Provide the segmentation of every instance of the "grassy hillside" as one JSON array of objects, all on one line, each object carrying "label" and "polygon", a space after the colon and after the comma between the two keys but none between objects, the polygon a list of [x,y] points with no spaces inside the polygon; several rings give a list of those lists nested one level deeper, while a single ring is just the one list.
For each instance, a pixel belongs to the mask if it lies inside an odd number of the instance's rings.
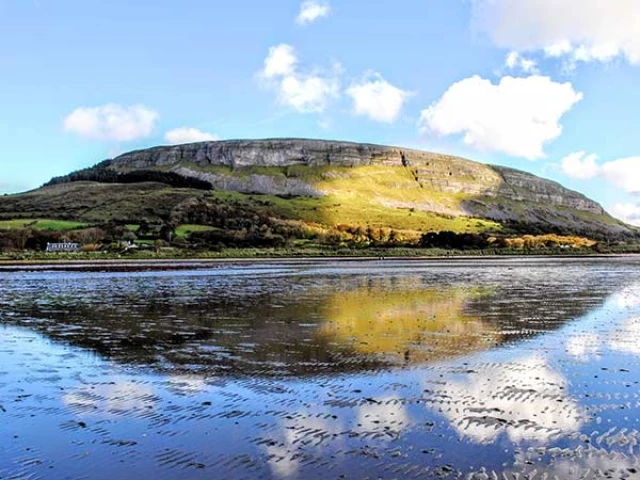
[{"label": "grassy hillside", "polygon": [[88,223],[51,219],[14,219],[10,220],[0,220],[0,230],[7,230],[31,228],[35,230],[48,231],[69,231],[83,228],[88,226]]},{"label": "grassy hillside", "polygon": [[[347,178],[339,177],[335,180],[320,178],[319,184],[335,192],[322,197],[299,197],[285,198],[278,196],[178,188],[159,183],[107,184],[92,182],[78,182],[49,186],[29,192],[0,198],[0,218],[11,220],[17,218],[28,219],[51,218],[88,223],[115,221],[137,224],[142,218],[151,221],[166,220],[180,222],[180,212],[195,200],[222,202],[272,217],[329,226],[348,225],[382,227],[414,231],[449,230],[460,232],[500,231],[502,227],[499,223],[478,218],[440,214],[404,205],[409,202],[424,201],[425,196],[402,185],[409,182],[397,174],[396,169],[388,167],[372,167]],[[464,200],[440,196],[439,205],[452,204]],[[438,196],[434,191],[434,203]]]},{"label": "grassy hillside", "polygon": [[[257,148],[253,142],[242,143],[253,155],[249,160],[235,142],[215,142],[168,149],[164,147],[137,152],[55,179],[42,188],[25,193],[0,197],[0,231],[19,230],[42,232],[37,235],[10,235],[0,244],[37,249],[47,241],[61,238],[56,232],[70,232],[64,237],[91,244],[136,239],[153,246],[156,241],[192,248],[305,247],[318,244],[356,248],[372,247],[491,248],[566,246],[595,246],[576,237],[590,238],[608,242],[635,239],[637,232],[609,215],[596,203],[557,184],[522,172],[485,165],[458,158],[420,152],[407,153],[384,147],[312,141],[313,153],[305,150],[307,143],[296,141],[282,158],[282,142],[274,141],[275,151],[269,145]],[[505,240],[527,234],[540,237],[512,242]],[[221,162],[233,158],[246,164],[232,167]],[[219,157],[202,157],[210,154],[208,147],[217,148]],[[445,232],[454,235],[426,236],[429,232]],[[234,154],[227,148],[239,148]]]},{"label": "grassy hillside", "polygon": [[109,184],[93,182],[76,182],[45,187],[21,194],[0,197],[0,219],[10,220],[17,218],[32,219],[45,218],[66,220],[89,223],[104,222],[115,220],[135,223],[143,218],[156,219],[169,218],[173,209],[178,205],[187,200],[204,196],[205,192],[200,190],[175,188],[165,184],[147,182],[135,184]]},{"label": "grassy hillside", "polygon": [[[340,225],[386,228],[419,232],[450,230],[456,232],[499,232],[528,225],[539,225],[535,233],[576,233],[587,234],[591,231],[627,230],[628,226],[604,213],[596,213],[563,206],[519,201],[495,194],[499,181],[498,175],[477,176],[473,182],[475,193],[459,191],[443,191],[442,185],[429,182],[415,169],[381,165],[355,167],[326,166],[250,167],[232,169],[224,166],[202,166],[183,160],[176,166],[153,167],[145,170],[151,178],[164,178],[167,183],[152,182],[112,183],[77,181],[55,184],[28,193],[0,198],[0,218],[57,218],[83,222],[103,222],[113,220],[136,224],[142,219],[181,222],[180,213],[194,199],[221,201],[273,217],[333,227]],[[187,169],[192,174],[214,175],[228,183],[237,182],[236,189],[264,188],[265,181],[275,188],[297,182],[323,194],[318,196],[262,194],[223,190],[206,191],[201,180],[194,183],[200,188],[183,188],[170,185],[177,175],[163,176],[169,168]],[[109,170],[107,174],[88,170],[79,173],[77,178],[122,179]],[[451,175],[446,181],[454,183],[471,181],[461,175]],[[145,178],[139,170],[134,179]],[[120,170],[119,175],[130,175]]]}]

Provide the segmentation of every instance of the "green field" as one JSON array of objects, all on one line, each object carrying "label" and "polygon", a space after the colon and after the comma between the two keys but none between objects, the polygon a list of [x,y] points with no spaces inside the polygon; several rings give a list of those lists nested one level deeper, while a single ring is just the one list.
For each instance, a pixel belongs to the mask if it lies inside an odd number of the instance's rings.
[{"label": "green field", "polygon": [[[175,232],[175,236],[186,238],[190,234],[196,232],[210,231],[215,229],[215,227],[205,225],[187,224],[181,224],[176,227]],[[132,232],[136,233],[140,226],[139,224],[125,224],[126,228]]]},{"label": "green field", "polygon": [[191,233],[197,232],[210,231],[216,229],[214,227],[203,225],[188,224],[184,224],[178,226],[175,231],[175,235],[179,237],[187,237]]},{"label": "green field", "polygon": [[87,227],[87,223],[63,220],[45,219],[14,219],[10,220],[0,220],[0,229],[8,230],[13,229],[33,228],[35,230],[64,231],[67,231],[79,229]]},{"label": "green field", "polygon": [[456,232],[499,232],[503,227],[498,223],[490,220],[466,217],[449,217],[427,211],[408,208],[394,208],[369,200],[369,197],[351,193],[344,195],[333,194],[322,198],[312,197],[303,197],[285,198],[269,195],[251,195],[232,192],[218,192],[210,193],[215,198],[224,202],[235,202],[257,212],[266,213],[281,218],[326,226],[349,225],[368,227],[382,227],[416,232],[450,230]]}]

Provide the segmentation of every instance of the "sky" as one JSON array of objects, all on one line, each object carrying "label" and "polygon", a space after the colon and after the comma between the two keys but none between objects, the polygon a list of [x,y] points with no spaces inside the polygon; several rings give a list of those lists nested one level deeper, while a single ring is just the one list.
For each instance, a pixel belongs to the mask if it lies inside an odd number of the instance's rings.
[{"label": "sky", "polygon": [[291,137],[332,139],[402,146],[457,155],[486,163],[510,166],[554,180],[599,202],[614,216],[640,226],[640,35],[640,0],[471,0],[233,0],[0,0],[0,194],[33,189],[52,178],[137,148],[218,139]]}]

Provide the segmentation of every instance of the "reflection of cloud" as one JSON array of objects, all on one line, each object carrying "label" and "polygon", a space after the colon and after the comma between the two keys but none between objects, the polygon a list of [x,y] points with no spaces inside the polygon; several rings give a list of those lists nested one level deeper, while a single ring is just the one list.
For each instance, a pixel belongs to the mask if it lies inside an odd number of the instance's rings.
[{"label": "reflection of cloud", "polygon": [[371,399],[368,403],[358,407],[357,418],[358,425],[356,430],[363,433],[368,433],[381,431],[391,433],[398,433],[404,429],[409,422],[409,418],[405,408],[401,401],[395,397],[388,397],[379,399]]},{"label": "reflection of cloud", "polygon": [[580,428],[583,420],[577,404],[567,396],[565,389],[566,381],[559,373],[549,368],[543,359],[534,357],[517,362],[483,366],[477,371],[469,373],[466,381],[452,382],[433,393],[437,398],[438,405],[457,431],[462,435],[474,441],[483,443],[495,441],[500,434],[505,432],[513,442],[528,440],[543,442],[549,440],[553,434],[575,432]]},{"label": "reflection of cloud", "polygon": [[569,355],[581,361],[585,361],[590,358],[599,356],[599,336],[595,334],[576,334],[569,337],[566,344],[567,352]]},{"label": "reflection of cloud", "polygon": [[92,384],[84,385],[72,391],[65,393],[62,398],[63,403],[73,410],[84,412],[95,412],[102,415],[117,411],[133,411],[143,409],[156,401],[153,387],[149,384],[116,378],[112,382],[103,384]]},{"label": "reflection of cloud", "polygon": [[174,375],[167,378],[167,389],[174,393],[185,395],[195,395],[204,391],[207,387],[207,383],[204,377],[193,375]]},{"label": "reflection of cloud", "polygon": [[626,320],[621,327],[610,333],[608,344],[611,349],[621,352],[634,354],[640,356],[640,344],[638,340],[640,340],[640,316]]},{"label": "reflection of cloud", "polygon": [[516,467],[509,472],[503,472],[502,478],[549,478],[567,480],[606,478],[637,478],[638,461],[635,457],[631,458],[605,450],[590,449],[585,451],[581,446],[574,450],[555,448],[546,450],[552,455],[549,462],[540,462],[539,451],[532,455],[528,452],[516,454]]},{"label": "reflection of cloud", "polygon": [[269,458],[268,463],[274,477],[286,479],[296,477],[300,466],[299,460],[291,457],[289,440],[284,444],[270,445],[266,446],[267,454]]},{"label": "reflection of cloud", "polygon": [[618,308],[631,308],[640,306],[640,283],[636,283],[625,288],[620,291],[615,293],[612,297],[615,304]]},{"label": "reflection of cloud", "polygon": [[280,434],[275,434],[273,440],[265,444],[266,451],[268,458],[268,464],[274,477],[283,479],[298,478],[298,471],[304,458],[296,454],[302,446],[312,445],[322,449],[326,441],[331,438],[333,443],[336,441],[332,438],[343,430],[342,424],[334,419],[330,420],[310,414],[303,413],[291,415],[299,420],[300,424],[280,424]]},{"label": "reflection of cloud", "polygon": [[640,304],[640,283],[635,283],[620,290],[611,295],[608,304],[618,313],[631,317],[621,322],[617,318],[614,324],[604,323],[602,325],[611,325],[609,332],[597,334],[593,333],[577,333],[569,337],[567,341],[567,353],[571,356],[582,361],[599,356],[600,345],[605,345],[615,351],[640,355],[640,318],[636,313]]}]

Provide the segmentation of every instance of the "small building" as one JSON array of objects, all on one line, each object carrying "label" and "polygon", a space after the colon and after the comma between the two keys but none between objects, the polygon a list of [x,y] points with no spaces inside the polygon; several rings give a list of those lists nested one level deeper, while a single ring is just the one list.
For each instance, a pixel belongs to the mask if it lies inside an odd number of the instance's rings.
[{"label": "small building", "polygon": [[60,252],[64,253],[69,252],[79,252],[81,249],[81,243],[65,242],[61,243],[47,243],[46,252],[51,253],[55,253]]}]

